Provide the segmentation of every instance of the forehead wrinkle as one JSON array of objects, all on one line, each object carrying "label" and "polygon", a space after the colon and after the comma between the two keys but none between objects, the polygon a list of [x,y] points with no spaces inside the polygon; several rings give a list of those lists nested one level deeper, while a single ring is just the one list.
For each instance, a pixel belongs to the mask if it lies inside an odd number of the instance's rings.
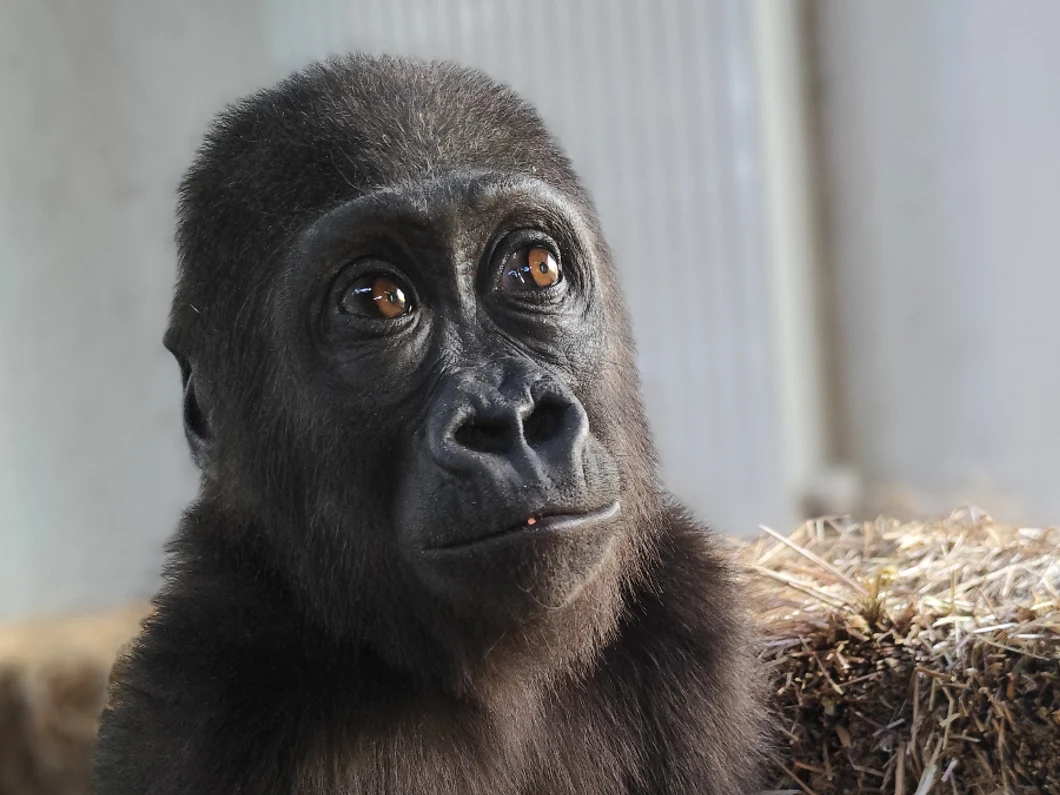
[{"label": "forehead wrinkle", "polygon": [[580,217],[583,213],[580,203],[567,193],[559,189],[546,180],[524,173],[505,173],[488,170],[465,170],[461,169],[434,174],[428,177],[412,178],[374,192],[402,197],[424,214],[431,215],[440,201],[447,205],[455,204],[484,214],[497,205],[509,205],[515,200],[522,200],[526,205],[537,207],[546,206],[551,210]]},{"label": "forehead wrinkle", "polygon": [[474,217],[488,217],[498,208],[505,209],[515,203],[575,219],[582,225],[585,219],[579,202],[544,180],[526,174],[506,174],[485,170],[457,170],[424,177],[411,178],[385,186],[377,186],[344,204],[339,211],[357,212],[352,208],[361,207],[367,214],[377,208],[390,215],[398,205],[402,219],[428,226]]},{"label": "forehead wrinkle", "polygon": [[354,237],[352,230],[356,224],[349,223],[360,219],[377,221],[389,217],[399,218],[404,222],[427,227],[433,220],[423,204],[398,187],[385,186],[375,188],[342,204],[325,214],[318,223],[330,235],[343,239],[342,230],[350,229],[348,236]]}]

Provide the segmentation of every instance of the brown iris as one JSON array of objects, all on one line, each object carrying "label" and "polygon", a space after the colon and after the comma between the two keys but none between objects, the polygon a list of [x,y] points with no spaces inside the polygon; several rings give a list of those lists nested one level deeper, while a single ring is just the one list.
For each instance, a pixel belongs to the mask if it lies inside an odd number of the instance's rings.
[{"label": "brown iris", "polygon": [[406,292],[394,278],[379,274],[369,274],[358,279],[344,294],[340,303],[341,311],[346,314],[367,317],[382,317],[388,319],[396,319],[411,312],[412,304]]},{"label": "brown iris", "polygon": [[558,282],[560,277],[559,266],[549,250],[542,248],[531,248],[527,255],[531,278],[539,287],[546,288]]},{"label": "brown iris", "polygon": [[405,314],[410,310],[410,306],[403,290],[392,280],[384,276],[377,276],[371,284],[371,296],[379,313],[388,318],[395,318]]},{"label": "brown iris", "polygon": [[559,283],[562,278],[562,271],[558,262],[551,250],[540,246],[531,246],[518,249],[507,254],[504,259],[501,271],[501,289],[508,291],[536,291],[548,289]]}]

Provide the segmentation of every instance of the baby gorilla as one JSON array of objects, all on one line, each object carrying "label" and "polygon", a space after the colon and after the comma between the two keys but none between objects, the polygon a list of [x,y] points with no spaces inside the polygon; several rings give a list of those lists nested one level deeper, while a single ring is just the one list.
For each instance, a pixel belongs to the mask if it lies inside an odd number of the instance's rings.
[{"label": "baby gorilla", "polygon": [[316,65],[230,107],[216,120],[181,186],[178,226],[179,279],[165,343],[181,365],[186,435],[202,474],[202,488],[172,543],[165,584],[141,636],[117,667],[100,737],[95,785],[98,795],[347,793],[351,795],[741,794],[754,789],[762,709],[740,595],[712,537],[662,490],[642,406],[627,314],[593,206],[565,156],[532,108],[505,87],[456,65],[351,56]]}]

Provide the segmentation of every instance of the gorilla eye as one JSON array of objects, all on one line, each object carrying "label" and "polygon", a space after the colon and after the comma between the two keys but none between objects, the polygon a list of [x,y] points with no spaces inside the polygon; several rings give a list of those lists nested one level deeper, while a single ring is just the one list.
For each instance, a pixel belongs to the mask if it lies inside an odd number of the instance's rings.
[{"label": "gorilla eye", "polygon": [[563,274],[559,263],[551,251],[541,246],[527,246],[507,253],[501,263],[500,289],[504,291],[540,291],[549,289],[562,281]]},{"label": "gorilla eye", "polygon": [[379,274],[369,274],[362,276],[350,285],[342,296],[339,305],[340,310],[343,314],[372,318],[395,319],[408,314],[412,311],[413,305],[406,291],[394,278]]}]

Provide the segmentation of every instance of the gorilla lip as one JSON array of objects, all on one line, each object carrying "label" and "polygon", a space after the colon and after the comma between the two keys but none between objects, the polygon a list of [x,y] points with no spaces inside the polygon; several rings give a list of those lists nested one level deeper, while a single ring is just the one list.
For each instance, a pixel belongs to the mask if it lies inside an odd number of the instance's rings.
[{"label": "gorilla lip", "polygon": [[530,515],[527,520],[494,533],[467,539],[460,539],[452,542],[425,548],[426,552],[444,552],[468,549],[480,544],[525,536],[532,536],[544,533],[568,533],[582,528],[611,520],[621,512],[620,502],[616,500],[596,510],[580,513],[543,513]]}]

